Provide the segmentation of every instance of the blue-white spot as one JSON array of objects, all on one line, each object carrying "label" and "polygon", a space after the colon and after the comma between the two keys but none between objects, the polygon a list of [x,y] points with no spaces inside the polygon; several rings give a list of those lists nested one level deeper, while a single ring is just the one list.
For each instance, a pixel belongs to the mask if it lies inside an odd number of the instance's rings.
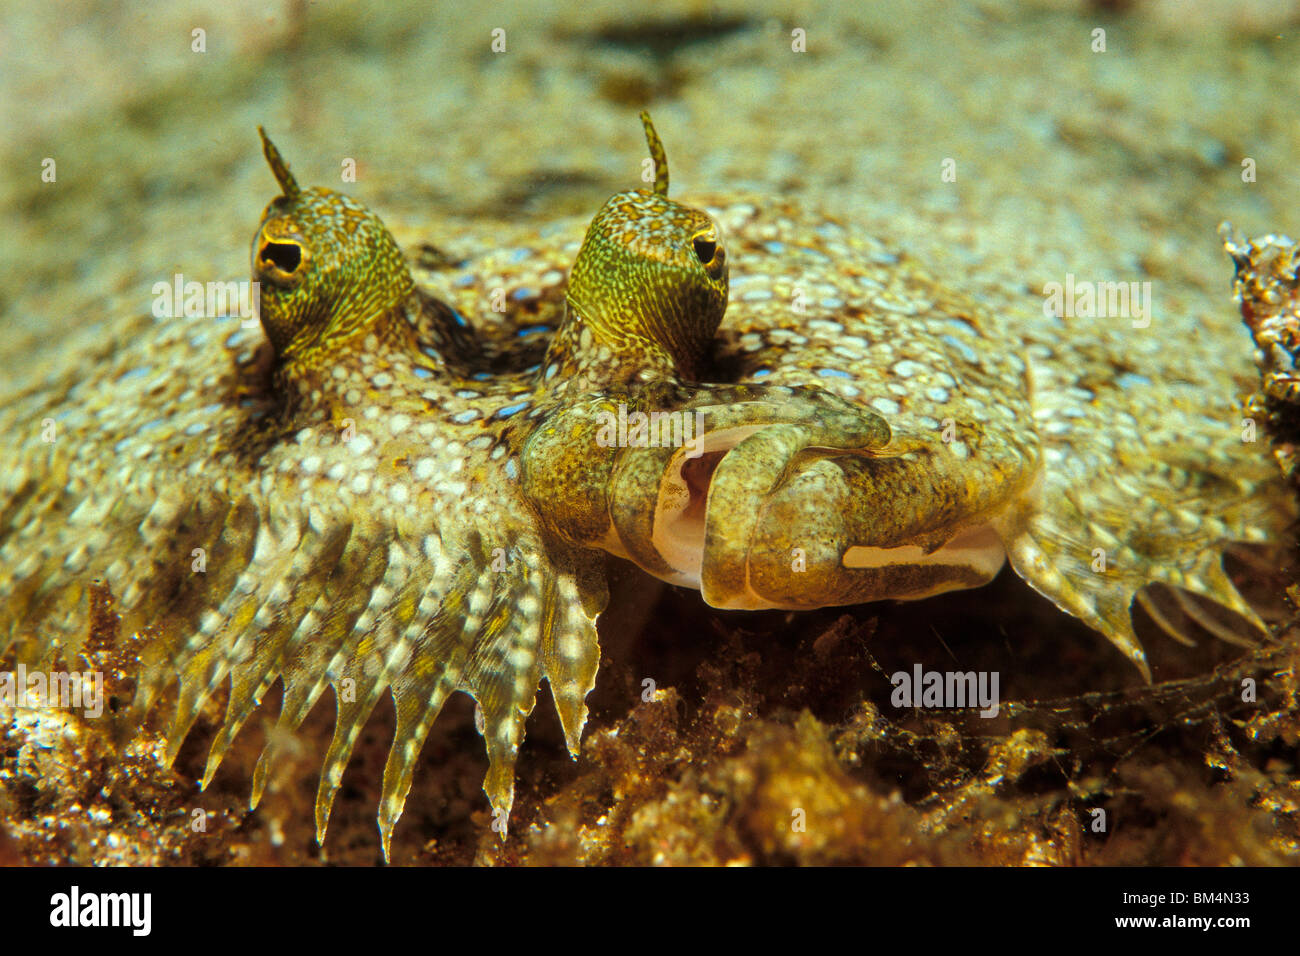
[{"label": "blue-white spot", "polygon": [[550,331],[550,327],[545,325],[536,325],[520,329],[516,334],[521,338],[543,333]]},{"label": "blue-white spot", "polygon": [[952,335],[942,335],[941,340],[959,353],[963,359],[973,364],[978,364],[979,360],[979,356],[969,345]]},{"label": "blue-white spot", "polygon": [[499,419],[511,416],[528,407],[530,403],[529,401],[522,401],[499,409],[494,413],[493,417]]},{"label": "blue-white spot", "polygon": [[433,377],[433,372],[425,367],[419,366],[414,366],[412,369],[414,375],[419,378],[424,379],[429,379]]},{"label": "blue-white spot", "polygon": [[515,459],[511,458],[506,464],[504,469],[507,477],[514,481],[518,476],[518,467]]},{"label": "blue-white spot", "polygon": [[486,381],[491,379],[492,377],[491,373],[487,372],[477,372],[472,375],[471,378],[477,381]]},{"label": "blue-white spot", "polygon": [[764,243],[764,248],[770,253],[777,255],[785,254],[784,253],[786,249],[785,244],[779,241],[772,240]]},{"label": "blue-white spot", "polygon": [[467,322],[456,309],[449,307],[451,312],[452,317],[458,326],[463,327],[467,327],[468,323]]},{"label": "blue-white spot", "polygon": [[898,415],[901,411],[901,407],[899,403],[893,399],[881,396],[873,399],[870,403],[871,407],[883,415]]},{"label": "blue-white spot", "polygon": [[148,366],[143,366],[128,371],[119,376],[117,381],[121,382],[147,375],[153,370]]},{"label": "blue-white spot", "polygon": [[1139,374],[1130,372],[1126,372],[1116,377],[1115,383],[1125,390],[1135,387],[1151,386],[1152,382],[1149,377]]},{"label": "blue-white spot", "polygon": [[453,281],[453,286],[457,288],[464,288],[473,285],[476,280],[475,276],[472,274],[467,274]]},{"label": "blue-white spot", "polygon": [[816,370],[816,374],[822,377],[834,377],[848,379],[852,379],[853,375],[840,369],[826,368],[820,368]]},{"label": "blue-white spot", "polygon": [[767,368],[763,368],[752,373],[751,377],[756,379],[766,377],[772,375],[772,370]]},{"label": "blue-white spot", "polygon": [[451,420],[458,424],[466,424],[475,420],[479,417],[479,411],[475,409],[469,409],[452,416]]},{"label": "blue-white spot", "polygon": [[943,320],[943,324],[959,334],[966,334],[973,335],[978,334],[976,328],[967,320],[955,317],[950,317]]},{"label": "blue-white spot", "polygon": [[531,257],[533,253],[531,249],[521,247],[513,250],[508,254],[508,261],[512,263],[519,263],[524,261]]},{"label": "blue-white spot", "polygon": [[516,301],[520,301],[535,297],[537,293],[529,287],[521,287],[510,292],[510,298]]}]

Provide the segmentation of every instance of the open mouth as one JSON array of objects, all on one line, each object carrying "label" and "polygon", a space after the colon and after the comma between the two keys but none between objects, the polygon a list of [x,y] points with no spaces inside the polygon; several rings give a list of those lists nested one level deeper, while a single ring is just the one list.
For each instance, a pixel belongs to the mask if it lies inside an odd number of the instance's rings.
[{"label": "open mouth", "polygon": [[[877,548],[868,541],[846,542],[836,574],[874,581],[881,591],[860,595],[860,600],[918,599],[992,580],[1007,559],[1000,536],[987,519],[953,528],[946,540],[900,544]],[[710,509],[723,507],[715,498],[715,475],[726,457],[763,426],[742,426],[705,433],[693,447],[679,449],[669,461],[662,475],[654,516],[652,544],[673,573],[659,575],[672,583],[704,590],[704,563],[708,542]],[[790,595],[777,600],[765,596],[751,584],[747,552],[743,586],[718,606],[739,609],[790,607]],[[741,512],[729,507],[722,514],[743,514],[757,536],[771,495],[781,495],[782,482],[758,488],[749,487],[745,493],[754,495]],[[764,470],[777,483],[786,469],[779,467]],[[821,606],[819,594],[806,594],[807,606]]]},{"label": "open mouth", "polygon": [[709,496],[712,489],[714,475],[723,458],[750,435],[759,430],[761,426],[744,426],[705,433],[694,448],[682,448],[673,456],[663,474],[654,521],[653,544],[663,558],[676,572],[670,583],[699,588],[704,554]]}]

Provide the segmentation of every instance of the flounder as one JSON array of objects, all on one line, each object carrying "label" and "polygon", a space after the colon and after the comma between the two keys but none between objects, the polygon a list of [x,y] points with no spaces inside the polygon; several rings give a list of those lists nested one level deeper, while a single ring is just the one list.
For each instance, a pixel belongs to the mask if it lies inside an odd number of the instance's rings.
[{"label": "flounder", "polygon": [[[1197,594],[1263,627],[1221,568],[1225,544],[1272,540],[1295,514],[1290,495],[1260,449],[1240,439],[1238,397],[1249,371],[1188,320],[1162,316],[1157,329],[1048,313],[1041,298],[982,302],[858,228],[783,198],[715,196],[703,210],[669,199],[665,152],[645,117],[656,183],[613,196],[591,222],[574,259],[580,221],[482,239],[461,262],[416,281],[396,241],[368,208],[334,190],[301,188],[266,136],[263,150],[283,193],[268,206],[252,244],[253,279],[260,284],[260,329],[206,315],[128,315],[105,322],[101,347],[4,399],[0,427],[17,440],[0,483],[0,642],[32,664],[72,658],[86,640],[89,584],[109,589],[124,632],[142,637],[133,721],[178,682],[168,750],[174,756],[205,700],[228,682],[229,703],[209,756],[205,785],[272,683],[283,680],[283,707],[251,787],[256,806],[282,743],[330,687],[339,710],[315,805],[319,839],[360,729],[383,693],[394,696],[397,726],[385,773],[378,820],[386,852],[428,729],[453,691],[474,696],[490,762],[484,787],[503,832],[512,802],[515,759],[540,681],[548,680],[571,753],[577,755],[599,660],[596,622],[607,602],[606,552],[727,608],[809,608],[932,595],[988,582],[1007,560],[1032,587],[1096,629],[1149,677],[1129,613],[1135,597],[1178,639],[1187,639],[1155,599],[1161,588],[1195,612]],[[1202,613],[1207,630],[1233,641],[1249,638]]]}]

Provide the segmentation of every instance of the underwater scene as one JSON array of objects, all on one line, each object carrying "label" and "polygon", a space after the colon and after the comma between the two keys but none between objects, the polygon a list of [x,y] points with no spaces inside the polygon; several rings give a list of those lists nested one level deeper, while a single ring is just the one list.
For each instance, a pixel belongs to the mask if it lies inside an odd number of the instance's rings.
[{"label": "underwater scene", "polygon": [[1300,138],[1300,4],[1292,0],[1048,0],[579,3],[10,3],[0,25],[3,231],[0,247],[0,864],[107,866],[1262,866],[1300,864],[1300,635],[1295,544],[1300,436]]}]

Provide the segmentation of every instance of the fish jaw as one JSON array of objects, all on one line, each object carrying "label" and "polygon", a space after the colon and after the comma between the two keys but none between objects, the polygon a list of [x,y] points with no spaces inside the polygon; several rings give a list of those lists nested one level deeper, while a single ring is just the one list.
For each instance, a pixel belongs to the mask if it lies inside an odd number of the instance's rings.
[{"label": "fish jaw", "polygon": [[761,428],[710,433],[699,458],[678,454],[665,466],[654,517],[653,545],[671,571],[651,571],[672,583],[699,589],[708,605],[728,609],[807,609],[884,600],[915,600],[950,591],[981,586],[996,577],[1007,557],[998,528],[1009,512],[1028,506],[1034,482],[1033,464],[998,475],[953,458],[942,449],[899,435],[888,445],[847,455],[835,449],[836,437],[823,422],[804,420]]}]

